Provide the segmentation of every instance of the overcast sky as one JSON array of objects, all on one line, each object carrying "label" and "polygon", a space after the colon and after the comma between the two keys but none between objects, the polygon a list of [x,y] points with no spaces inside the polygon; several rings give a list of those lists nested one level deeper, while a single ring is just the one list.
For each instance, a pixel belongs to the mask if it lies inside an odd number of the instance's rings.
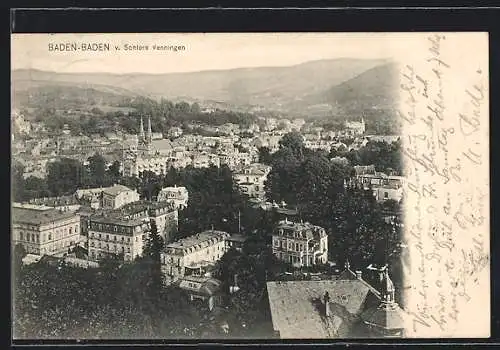
[{"label": "overcast sky", "polygon": [[[393,52],[407,51],[411,47],[408,40],[397,40],[403,38],[407,38],[408,34],[348,33],[235,33],[221,34],[212,33],[208,34],[12,34],[12,69],[29,68],[62,72],[99,72],[122,73],[138,72],[153,73],[181,72],[244,67],[275,66],[287,66],[314,60],[346,57],[355,58],[391,58]],[[67,43],[109,43],[111,50],[107,52],[49,52],[49,43]],[[155,44],[168,45],[184,45],[187,51],[123,51],[123,44],[151,45]],[[122,50],[118,52],[114,49],[115,44],[121,46]]]}]

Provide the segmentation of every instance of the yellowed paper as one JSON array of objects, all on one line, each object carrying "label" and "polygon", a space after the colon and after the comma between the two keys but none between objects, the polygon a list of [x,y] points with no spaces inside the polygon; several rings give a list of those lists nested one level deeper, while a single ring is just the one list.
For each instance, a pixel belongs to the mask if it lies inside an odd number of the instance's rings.
[{"label": "yellowed paper", "polygon": [[[206,113],[222,108],[254,113],[271,110],[283,118],[308,118],[316,114],[324,116],[348,113],[349,107],[319,100],[304,107],[308,97],[326,91],[336,84],[345,83],[372,69],[389,64],[397,66],[397,88],[392,98],[397,107],[393,124],[399,124],[406,173],[402,195],[404,207],[403,274],[405,304],[401,306],[406,314],[405,336],[419,338],[468,337],[479,338],[490,337],[489,116],[488,33],[311,33],[143,34],[12,34],[12,91],[23,91],[30,87],[53,83],[61,86],[98,87],[103,91],[123,93],[133,96],[206,104]],[[235,79],[220,78],[213,72],[248,68]],[[279,71],[283,67],[297,67],[316,62],[297,76]],[[344,59],[344,64],[329,68],[329,60]],[[388,101],[380,101],[365,108],[376,110]],[[314,332],[336,337],[337,332]],[[201,83],[188,74],[199,74]],[[370,92],[376,95],[378,88],[372,85]],[[292,336],[299,330],[291,328],[287,330]],[[324,327],[333,327],[334,319]]]}]

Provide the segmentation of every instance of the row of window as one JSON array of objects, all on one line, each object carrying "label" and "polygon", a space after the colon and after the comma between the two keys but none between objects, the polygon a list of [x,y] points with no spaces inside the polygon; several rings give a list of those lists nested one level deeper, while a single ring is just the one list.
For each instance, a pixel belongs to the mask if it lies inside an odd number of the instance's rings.
[{"label": "row of window", "polygon": [[[278,230],[278,234],[281,236],[286,236],[292,238],[305,239],[306,237],[306,232],[299,230],[289,229],[285,229],[281,228]],[[319,233],[321,233],[325,231],[322,229],[320,229]]]},{"label": "row of window", "polygon": [[[92,260],[104,258],[103,257],[110,255],[108,253],[104,253],[92,251],[90,251],[90,257]],[[132,259],[131,258],[130,254],[126,254],[125,256],[124,254],[124,260],[128,261]]]},{"label": "row of window", "polygon": [[291,255],[284,253],[277,252],[276,255],[279,260],[285,261],[291,264],[299,263],[305,265],[308,259],[310,265],[314,265],[314,257],[310,256],[307,259],[305,256],[301,258],[302,257]]},{"label": "row of window", "polygon": [[57,242],[46,247],[27,245],[24,246],[27,253],[39,254],[43,254],[42,255],[47,253],[52,254],[59,251],[65,250],[69,247],[73,246],[76,243],[73,241],[63,241],[61,242]]},{"label": "row of window", "polygon": [[298,243],[288,242],[288,245],[286,240],[281,240],[275,239],[274,242],[274,246],[277,247],[283,248],[283,249],[287,248],[287,249],[292,251],[296,251],[300,252],[301,251],[305,251],[305,244],[301,243]]},{"label": "row of window", "polygon": [[[125,251],[125,247],[123,246],[119,247],[121,246],[113,245],[111,246],[108,244],[105,245],[98,241],[97,248],[109,251],[114,251],[115,253],[119,251],[121,251],[123,254]],[[90,245],[91,247],[95,247],[95,246],[94,242],[91,242]],[[131,250],[130,247],[127,247],[127,251],[129,254]]]},{"label": "row of window", "polygon": [[[161,258],[163,264],[174,264],[174,262],[176,266],[180,266],[180,258],[167,257],[163,256],[162,255],[162,260]],[[195,264],[198,260],[196,258],[190,261],[190,259],[186,257],[184,260],[184,265],[189,265],[190,262],[195,262]],[[218,255],[213,255],[211,259],[213,261],[219,260],[221,258],[222,254],[216,254]],[[207,254],[208,256],[208,252],[207,250]]]},{"label": "row of window", "polygon": [[[116,225],[106,224],[104,224],[92,222],[90,226],[92,230],[101,231],[111,231],[119,233],[129,233],[129,234],[133,233],[134,229],[133,227]],[[139,231],[137,230],[141,228],[139,227],[140,226],[136,227],[136,231]]]},{"label": "row of window", "polygon": [[[112,235],[110,240],[110,236],[109,234],[95,233],[91,232],[88,237],[92,239],[92,238],[100,240],[109,241],[120,242],[125,243],[125,236]],[[141,235],[139,235],[135,236],[135,242],[139,242],[139,239],[144,240],[146,237],[145,233]],[[126,242],[129,243],[131,242],[131,237],[126,237]]]},{"label": "row of window", "polygon": [[42,243],[50,241],[54,239],[58,239],[69,236],[79,233],[78,230],[78,224],[74,228],[72,227],[56,230],[52,233],[44,234],[36,233],[32,233],[20,231],[19,234],[19,241],[25,241],[35,243]]}]

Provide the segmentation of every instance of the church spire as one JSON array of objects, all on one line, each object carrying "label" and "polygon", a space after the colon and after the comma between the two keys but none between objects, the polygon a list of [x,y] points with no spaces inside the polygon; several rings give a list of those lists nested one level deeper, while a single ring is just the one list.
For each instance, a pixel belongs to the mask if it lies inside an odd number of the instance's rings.
[{"label": "church spire", "polygon": [[384,272],[383,288],[382,292],[383,300],[384,301],[388,303],[394,303],[395,301],[395,290],[394,285],[392,281],[389,276],[388,269],[386,268]]},{"label": "church spire", "polygon": [[149,115],[148,117],[148,123],[147,138],[147,142],[150,143],[151,143],[152,139],[152,135],[151,120]]},{"label": "church spire", "polygon": [[143,142],[145,139],[144,129],[143,120],[142,116],[141,115],[140,123],[139,138],[139,142]]}]

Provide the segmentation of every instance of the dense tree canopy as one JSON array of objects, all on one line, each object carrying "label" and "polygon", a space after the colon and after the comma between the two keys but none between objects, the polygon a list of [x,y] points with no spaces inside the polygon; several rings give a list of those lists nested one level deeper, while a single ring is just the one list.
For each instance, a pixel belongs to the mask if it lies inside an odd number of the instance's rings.
[{"label": "dense tree canopy", "polygon": [[[347,258],[360,269],[371,263],[384,263],[396,256],[402,234],[391,225],[385,222],[383,218],[381,205],[375,201],[371,191],[348,190],[343,187],[344,180],[351,175],[353,169],[349,166],[333,163],[322,153],[305,149],[299,137],[292,133],[284,136],[279,150],[272,155],[272,169],[265,184],[267,197],[277,202],[283,201],[298,208],[301,218],[325,228],[329,236],[329,254],[331,259],[341,262]],[[376,144],[379,148],[369,144],[367,150],[360,150],[359,155],[366,162],[376,161],[377,155],[383,158],[383,145]],[[387,163],[394,167],[394,163]],[[398,146],[392,145],[394,149]]]},{"label": "dense tree canopy", "polygon": [[48,164],[47,178],[42,178],[31,176],[25,179],[23,177],[23,167],[17,163],[13,168],[12,179],[12,187],[14,201],[26,201],[37,198],[50,197],[72,194],[79,188],[90,188],[111,186],[116,183],[123,183],[133,188],[138,188],[139,186],[137,179],[132,179],[122,178],[120,172],[120,164],[117,160],[107,168],[106,161],[100,154],[95,154],[88,159],[89,163],[88,166],[84,166],[81,162],[75,159],[63,158]]},{"label": "dense tree canopy", "polygon": [[399,174],[402,174],[404,169],[401,148],[401,141],[397,141],[390,144],[386,142],[374,141],[369,141],[365,146],[358,150],[349,152],[342,154],[344,156],[349,160],[352,165],[374,165],[377,171],[387,172],[394,171]]},{"label": "dense tree canopy", "polygon": [[120,266],[104,266],[94,269],[86,269],[62,265],[54,266],[42,262],[22,267],[16,280],[14,295],[14,323],[13,328],[15,337],[32,339],[41,338],[63,339],[68,338],[88,339],[125,338],[171,338],[186,337],[197,334],[202,317],[197,309],[193,307],[177,288],[169,287],[154,296],[151,292],[151,270],[146,259]]},{"label": "dense tree canopy", "polygon": [[[174,103],[163,98],[159,101],[145,97],[141,96],[132,98],[124,97],[118,100],[114,100],[105,112],[101,106],[94,105],[88,101],[83,104],[79,101],[73,101],[81,108],[76,108],[70,100],[62,100],[58,102],[61,108],[39,107],[47,104],[46,100],[35,106],[36,110],[33,114],[36,120],[43,122],[50,131],[61,131],[66,124],[73,134],[83,134],[87,135],[98,134],[103,134],[109,130],[114,130],[118,129],[129,133],[138,133],[138,121],[141,116],[150,115],[154,131],[166,133],[173,126],[181,126],[185,123],[192,122],[205,123],[211,125],[221,125],[227,123],[232,123],[247,126],[258,120],[254,114],[225,110],[216,110],[210,113],[203,113],[198,103],[192,103],[182,102]],[[54,101],[58,99],[57,95],[51,97]],[[54,105],[53,101],[49,105]],[[32,113],[27,113],[28,117]]]}]

